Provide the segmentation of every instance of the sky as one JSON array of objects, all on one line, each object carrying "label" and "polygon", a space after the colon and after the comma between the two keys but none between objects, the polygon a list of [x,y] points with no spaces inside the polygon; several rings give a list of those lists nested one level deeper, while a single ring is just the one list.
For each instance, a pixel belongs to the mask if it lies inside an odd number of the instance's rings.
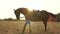
[{"label": "sky", "polygon": [[[30,10],[34,9],[39,10],[47,10],[47,11],[52,13],[55,14],[60,13],[60,0],[0,0],[0,19],[8,18],[12,18],[15,19],[16,18],[14,13],[13,9],[16,9],[22,7],[28,8]],[[19,16],[24,17],[24,15],[22,14]],[[22,17],[21,19],[23,19]]]}]

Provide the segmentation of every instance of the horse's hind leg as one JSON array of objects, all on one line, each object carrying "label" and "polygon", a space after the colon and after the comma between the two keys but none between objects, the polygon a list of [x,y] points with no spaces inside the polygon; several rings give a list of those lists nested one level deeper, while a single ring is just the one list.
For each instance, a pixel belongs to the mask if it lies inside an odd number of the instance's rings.
[{"label": "horse's hind leg", "polygon": [[43,21],[45,28],[44,32],[45,31],[46,33],[47,25],[47,20],[44,19]]}]

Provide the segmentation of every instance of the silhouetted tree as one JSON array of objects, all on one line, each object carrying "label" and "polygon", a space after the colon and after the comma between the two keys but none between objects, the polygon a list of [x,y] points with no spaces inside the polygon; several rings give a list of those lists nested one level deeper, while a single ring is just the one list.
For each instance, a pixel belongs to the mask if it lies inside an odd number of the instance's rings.
[{"label": "silhouetted tree", "polygon": [[59,22],[60,20],[60,13],[56,14],[57,21]]}]

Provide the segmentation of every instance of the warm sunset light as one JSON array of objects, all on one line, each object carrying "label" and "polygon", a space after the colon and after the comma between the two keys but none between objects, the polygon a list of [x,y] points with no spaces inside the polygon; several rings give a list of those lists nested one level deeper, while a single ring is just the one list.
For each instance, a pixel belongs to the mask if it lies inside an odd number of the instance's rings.
[{"label": "warm sunset light", "polygon": [[[60,13],[60,0],[0,0],[0,19],[9,18],[10,18],[10,17],[15,19],[17,17],[15,17],[13,9],[16,9],[21,7],[25,7],[29,9],[30,10],[34,10],[32,9],[39,10],[47,10],[47,11],[52,13],[55,14]],[[21,14],[21,16],[22,16],[22,15]]]}]

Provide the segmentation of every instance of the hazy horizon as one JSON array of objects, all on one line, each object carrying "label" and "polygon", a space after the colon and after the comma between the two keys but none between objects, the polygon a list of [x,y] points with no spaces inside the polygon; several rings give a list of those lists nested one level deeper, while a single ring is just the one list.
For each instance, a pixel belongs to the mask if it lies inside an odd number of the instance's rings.
[{"label": "hazy horizon", "polygon": [[[34,9],[39,10],[47,10],[47,11],[52,13],[55,14],[60,13],[60,0],[0,0],[0,19],[9,18],[17,19],[15,18],[17,17],[15,17],[13,9],[16,9],[21,7],[25,7],[29,9],[30,10]],[[21,15],[21,17],[25,17],[22,15]],[[25,18],[21,18],[23,19]]]}]

